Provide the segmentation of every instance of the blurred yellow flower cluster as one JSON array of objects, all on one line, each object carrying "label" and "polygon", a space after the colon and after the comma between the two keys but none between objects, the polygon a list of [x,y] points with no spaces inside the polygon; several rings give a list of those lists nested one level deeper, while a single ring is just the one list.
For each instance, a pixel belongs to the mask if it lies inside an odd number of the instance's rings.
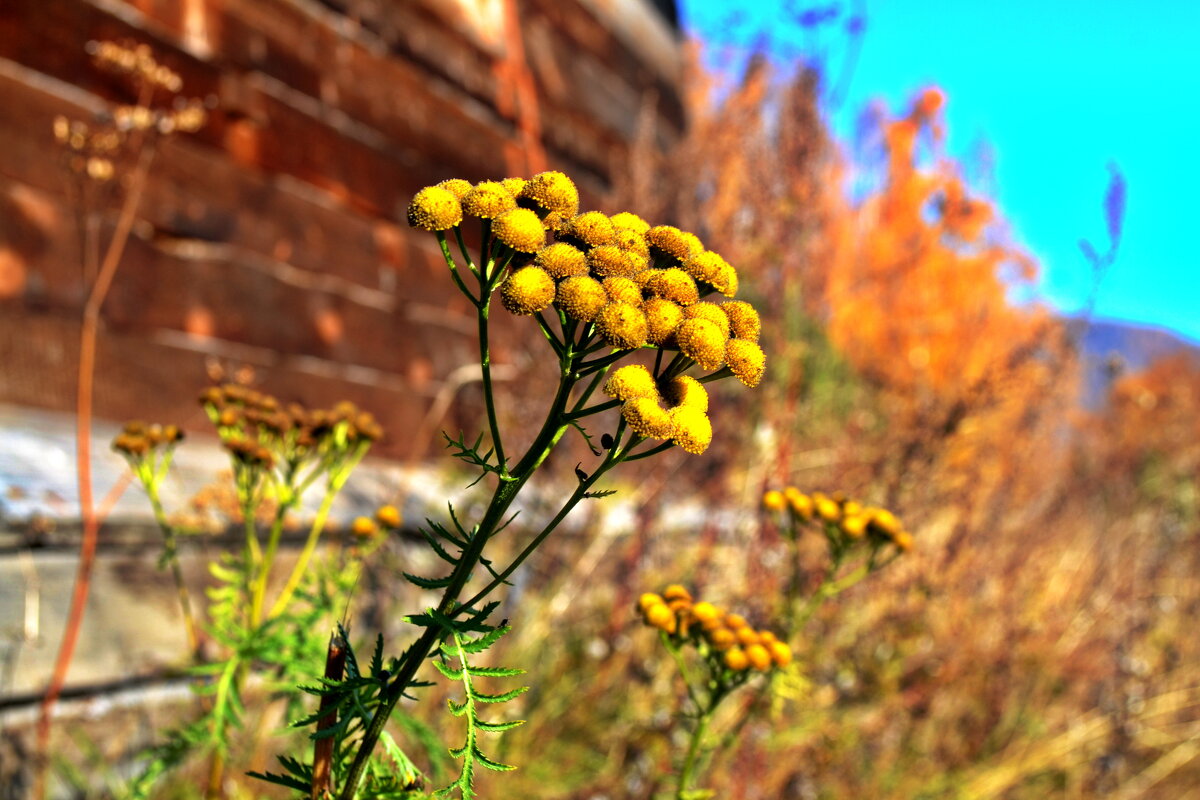
[{"label": "blurred yellow flower cluster", "polygon": [[728,612],[719,606],[706,601],[696,601],[685,587],[676,584],[666,587],[662,594],[646,593],[639,598],[638,606],[645,623],[664,632],[679,644],[690,642],[696,645],[704,656],[724,670],[743,672],[751,669],[764,672],[789,665],[793,656],[790,647],[769,630],[754,629],[742,615]]},{"label": "blurred yellow flower cluster", "polygon": [[884,508],[867,506],[838,492],[830,496],[820,492],[805,494],[795,487],[790,486],[782,490],[768,490],[762,497],[763,507],[769,511],[788,514],[793,523],[803,524],[815,521],[824,524],[827,535],[838,536],[846,545],[864,539],[876,546],[891,542],[899,551],[908,552],[913,548],[913,537],[893,512]]}]

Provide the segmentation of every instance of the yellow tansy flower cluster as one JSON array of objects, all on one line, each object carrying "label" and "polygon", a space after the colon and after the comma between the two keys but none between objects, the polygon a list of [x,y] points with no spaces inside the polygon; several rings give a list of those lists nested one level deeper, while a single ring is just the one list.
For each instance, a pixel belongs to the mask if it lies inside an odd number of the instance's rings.
[{"label": "yellow tansy flower cluster", "polygon": [[794,522],[803,524],[815,521],[825,525],[827,534],[838,536],[847,543],[864,540],[876,545],[891,543],[900,551],[907,552],[913,548],[913,538],[893,512],[884,508],[868,506],[848,498],[839,491],[830,496],[820,492],[806,494],[792,485],[781,491],[772,489],[764,493],[762,500],[764,508],[772,512],[787,513]]},{"label": "yellow tansy flower cluster", "polygon": [[[760,326],[758,313],[747,301],[703,302],[702,298],[715,292],[733,298],[738,288],[737,271],[717,253],[706,250],[697,236],[669,225],[652,226],[634,213],[622,212],[609,216],[597,211],[579,212],[579,194],[573,182],[563,173],[550,171],[525,179],[516,178],[472,184],[455,178],[419,191],[408,206],[409,225],[434,232],[456,228],[467,215],[491,221],[491,236],[517,254],[514,269],[502,288],[503,304],[514,314],[531,315],[554,306],[570,319],[594,325],[597,332],[612,347],[631,350],[647,346],[678,350],[708,372],[726,367],[747,387],[759,384],[765,368],[765,356],[758,344]],[[547,231],[555,238],[547,244]]]},{"label": "yellow tansy flower cluster", "polygon": [[788,665],[793,658],[790,647],[769,630],[755,630],[742,615],[728,612],[719,606],[706,601],[696,601],[685,587],[676,584],[666,587],[662,594],[646,593],[639,598],[638,607],[646,624],[663,631],[680,642],[692,642],[713,665],[732,672],[745,672],[751,669],[763,672]]},{"label": "yellow tansy flower cluster", "polygon": [[709,399],[703,384],[691,376],[679,375],[659,382],[644,365],[625,365],[613,371],[604,387],[605,393],[622,403],[622,414],[633,433],[648,438],[669,439],[689,453],[700,454],[706,450],[712,439],[712,426],[707,414]]}]

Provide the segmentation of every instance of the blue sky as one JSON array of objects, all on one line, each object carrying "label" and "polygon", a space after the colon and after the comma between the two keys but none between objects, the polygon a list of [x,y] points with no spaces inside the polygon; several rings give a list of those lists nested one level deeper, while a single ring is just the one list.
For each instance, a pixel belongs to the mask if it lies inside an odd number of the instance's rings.
[{"label": "blue sky", "polygon": [[[976,2],[972,0],[864,0],[866,27],[846,98],[830,120],[838,132],[847,136],[864,104],[876,97],[898,111],[918,88],[935,83],[946,91],[950,154],[966,155],[983,137],[994,151],[994,194],[1018,241],[1036,256],[1042,267],[1041,297],[1067,313],[1079,310],[1090,287],[1090,269],[1076,242],[1088,237],[1103,250],[1107,245],[1102,205],[1109,178],[1107,163],[1116,162],[1128,182],[1125,225],[1118,258],[1100,287],[1095,315],[1167,327],[1200,342],[1200,259],[1193,233],[1200,231],[1194,192],[1200,189],[1200,2],[1157,0],[1100,0]],[[685,27],[699,36],[739,49],[763,30],[772,30],[776,52],[803,43],[802,31],[788,18],[783,0],[764,0],[751,4],[680,0]],[[832,27],[850,16],[853,4],[827,0],[821,3],[790,2],[792,8],[839,8],[839,20],[826,29],[825,40],[837,41]]]}]

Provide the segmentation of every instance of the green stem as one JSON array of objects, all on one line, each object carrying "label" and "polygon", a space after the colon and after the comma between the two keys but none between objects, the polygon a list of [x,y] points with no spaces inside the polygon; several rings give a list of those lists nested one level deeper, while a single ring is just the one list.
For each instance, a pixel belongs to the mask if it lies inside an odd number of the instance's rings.
[{"label": "green stem", "polygon": [[144,483],[150,500],[155,518],[164,536],[164,556],[170,566],[184,620],[189,649],[194,659],[199,655],[199,637],[197,625],[191,608],[190,597],[184,581],[177,553],[177,541],[175,529],[168,521],[159,495],[157,479]]},{"label": "green stem", "polygon": [[681,770],[675,796],[676,800],[683,800],[690,784],[693,772],[697,764],[701,743],[712,717],[715,704],[714,703],[698,717],[697,723],[692,733],[684,763]]},{"label": "green stem", "polygon": [[488,323],[490,303],[490,296],[485,282],[481,279],[482,300],[478,306],[477,313],[479,353],[484,398],[490,433],[495,451],[501,478],[508,477],[507,468],[503,445],[499,429],[495,405],[493,383],[490,365],[489,327]]},{"label": "green stem", "polygon": [[[332,475],[330,481],[303,548],[280,594],[268,612],[267,619],[272,619],[285,610],[305,574],[309,562],[314,552],[331,510],[333,502],[340,489],[344,479],[339,484]],[[351,470],[347,468],[344,473],[347,477]],[[258,606],[261,610],[261,601]],[[263,585],[265,589],[265,579]]]},{"label": "green stem", "polygon": [[575,420],[615,408],[619,407],[623,402],[619,400],[612,400],[581,410],[574,410],[565,416],[570,420]]},{"label": "green stem", "polygon": [[480,276],[479,270],[469,254],[461,230],[461,226],[455,226],[454,230],[460,251],[469,270],[476,276]]},{"label": "green stem", "polygon": [[651,448],[635,454],[627,456],[623,461],[630,462],[653,456],[666,451],[675,446],[675,441],[667,440]]},{"label": "green stem", "polygon": [[256,627],[262,622],[262,609],[267,585],[275,556],[282,533],[284,518],[292,503],[281,499],[275,513],[269,533],[267,544],[254,582],[251,603],[251,626]]},{"label": "green stem", "polygon": [[458,288],[472,303],[478,307],[482,301],[480,298],[476,298],[464,283],[458,271],[458,266],[451,253],[444,232],[440,231],[437,234],[437,238],[452,278]]}]

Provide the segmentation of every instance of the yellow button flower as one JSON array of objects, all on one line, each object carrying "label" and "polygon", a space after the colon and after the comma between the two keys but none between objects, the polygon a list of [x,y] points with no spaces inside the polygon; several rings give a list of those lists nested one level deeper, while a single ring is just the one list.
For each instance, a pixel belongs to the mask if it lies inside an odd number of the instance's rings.
[{"label": "yellow button flower", "polygon": [[679,375],[663,383],[661,390],[665,400],[670,406],[688,406],[706,413],[709,408],[709,396],[703,385],[695,378],[685,375]]},{"label": "yellow button flower", "polygon": [[585,275],[577,275],[565,279],[558,284],[555,303],[568,317],[585,322],[592,322],[598,313],[609,301],[607,294],[601,284],[592,277]]},{"label": "yellow button flower", "polygon": [[629,212],[619,212],[610,218],[614,226],[618,227],[631,229],[638,233],[643,235],[650,229],[650,225],[646,221],[636,214]]},{"label": "yellow button flower", "polygon": [[572,276],[587,274],[587,257],[582,251],[570,244],[557,242],[549,245],[538,251],[534,258],[534,264],[546,270],[551,277],[557,280]]},{"label": "yellow button flower", "polygon": [[649,370],[644,365],[636,364],[621,366],[610,375],[603,389],[605,394],[622,401],[626,401],[641,397],[658,398],[658,390],[653,377]]},{"label": "yellow button flower", "polygon": [[548,171],[532,176],[520,191],[518,199],[530,201],[546,211],[556,212],[566,218],[574,217],[577,212],[579,200],[578,191],[573,181],[560,171]]},{"label": "yellow button flower", "polygon": [[494,219],[492,226],[493,235],[500,241],[515,251],[523,253],[534,253],[541,249],[545,241],[545,231],[541,221],[533,211],[523,208],[515,208],[500,215]]},{"label": "yellow button flower", "polygon": [[602,308],[595,319],[596,328],[607,343],[614,347],[625,349],[636,349],[646,343],[647,329],[648,327],[646,317],[639,308],[629,303],[617,301],[609,303]]},{"label": "yellow button flower", "polygon": [[705,319],[686,319],[676,330],[675,339],[684,355],[692,359],[704,370],[716,370],[724,364],[726,349],[726,338],[717,325]]},{"label": "yellow button flower", "polygon": [[690,319],[695,318],[704,319],[718,326],[727,339],[731,333],[731,324],[728,315],[716,304],[710,302],[702,301],[689,306],[684,309],[685,318]]},{"label": "yellow button flower", "polygon": [[756,343],[740,339],[730,339],[725,345],[724,360],[736,378],[745,385],[752,388],[759,384],[765,371],[765,355],[760,347]]},{"label": "yellow button flower", "polygon": [[516,201],[500,182],[494,181],[483,181],[468,190],[462,197],[461,201],[464,212],[481,219],[492,219],[516,207]]},{"label": "yellow button flower", "polygon": [[726,314],[730,321],[731,337],[756,342],[760,338],[761,322],[757,310],[749,303],[742,301],[728,301],[720,305],[721,310]]},{"label": "yellow button flower", "polygon": [[681,230],[673,226],[655,226],[646,231],[645,238],[653,254],[682,262],[686,261],[703,250],[703,246],[695,235]]},{"label": "yellow button flower", "polygon": [[462,221],[462,207],[457,197],[449,190],[436,186],[422,188],[409,204],[407,215],[410,226],[430,231],[442,231],[456,226]]},{"label": "yellow button flower", "polygon": [[440,182],[435,186],[445,189],[453,194],[461,201],[464,197],[472,188],[472,184],[464,179],[452,178]]},{"label": "yellow button flower", "polygon": [[593,247],[587,254],[587,264],[592,274],[601,279],[609,277],[623,277],[630,278],[646,268],[646,260],[640,255],[634,252],[622,249],[614,245],[609,244]]},{"label": "yellow button flower", "polygon": [[647,320],[647,339],[650,343],[661,346],[669,342],[677,327],[683,320],[683,312],[680,306],[666,299],[655,297],[643,303],[642,310]]},{"label": "yellow button flower", "polygon": [[682,267],[695,281],[709,282],[724,269],[728,267],[728,263],[717,253],[705,250],[698,253],[683,262]]},{"label": "yellow button flower", "polygon": [[630,428],[637,435],[645,438],[664,439],[671,438],[675,432],[673,422],[669,413],[660,406],[656,398],[650,397],[637,397],[626,402],[622,407],[622,415]]},{"label": "yellow button flower", "polygon": [[587,247],[594,247],[602,245],[612,245],[615,241],[615,227],[606,215],[598,211],[590,211],[575,216],[565,223],[561,232],[561,236],[570,238],[578,241]]},{"label": "yellow button flower", "polygon": [[548,307],[555,299],[556,289],[553,279],[540,267],[528,266],[512,272],[501,287],[502,302],[511,313],[519,315],[532,315]]},{"label": "yellow button flower", "polygon": [[648,287],[653,294],[676,303],[681,306],[687,306],[696,303],[699,299],[698,289],[693,278],[680,268],[670,268],[657,273],[648,283]]},{"label": "yellow button flower", "polygon": [[712,429],[710,420],[704,412],[692,406],[678,406],[669,410],[669,416],[674,428],[673,441],[686,452],[696,455],[703,454],[712,441]]}]

